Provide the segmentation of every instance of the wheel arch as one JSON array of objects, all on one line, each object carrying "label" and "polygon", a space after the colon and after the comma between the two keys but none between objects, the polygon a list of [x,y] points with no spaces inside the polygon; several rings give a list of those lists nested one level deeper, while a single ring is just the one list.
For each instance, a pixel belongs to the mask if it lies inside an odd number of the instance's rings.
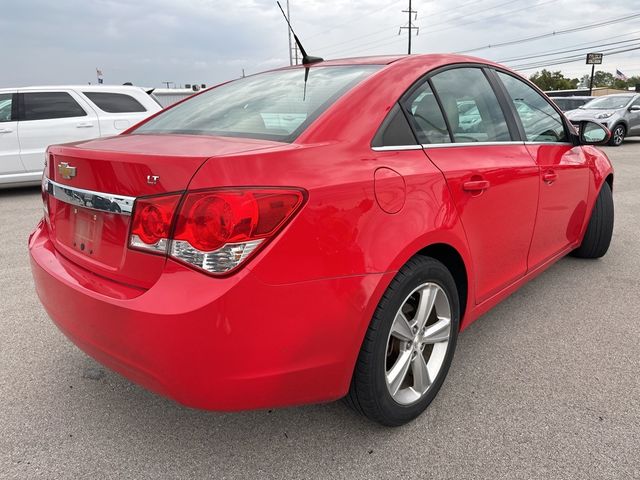
[{"label": "wheel arch", "polygon": [[443,263],[453,277],[455,282],[458,293],[460,308],[460,325],[467,310],[469,287],[469,275],[462,255],[452,246],[446,243],[436,243],[427,246],[418,251],[416,255],[431,257]]}]

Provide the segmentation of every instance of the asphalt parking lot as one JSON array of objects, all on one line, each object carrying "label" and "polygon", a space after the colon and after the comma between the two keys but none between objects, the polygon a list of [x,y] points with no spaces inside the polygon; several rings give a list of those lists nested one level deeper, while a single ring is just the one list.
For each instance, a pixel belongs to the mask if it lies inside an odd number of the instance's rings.
[{"label": "asphalt parking lot", "polygon": [[398,429],[383,428],[364,420],[339,403],[278,410],[225,414],[190,410],[146,391],[102,367],[79,350],[58,331],[41,308],[32,285],[26,245],[27,236],[43,213],[37,188],[0,192],[0,478],[137,478],[239,478],[363,478],[550,479],[640,478],[640,223],[640,139],[630,139],[621,148],[606,148],[616,168],[614,191],[616,218],[613,246],[601,261],[564,259],[476,322],[460,336],[454,363],[442,391],[425,414],[413,423]]}]

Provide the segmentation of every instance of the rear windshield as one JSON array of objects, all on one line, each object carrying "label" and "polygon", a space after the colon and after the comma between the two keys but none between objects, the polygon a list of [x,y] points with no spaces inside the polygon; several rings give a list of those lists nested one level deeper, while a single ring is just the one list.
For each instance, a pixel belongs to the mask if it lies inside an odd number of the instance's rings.
[{"label": "rear windshield", "polygon": [[315,119],[345,92],[381,67],[377,66],[358,66],[310,67],[305,83],[305,69],[301,68],[269,72],[240,79],[195,96],[157,116],[136,129],[134,133],[159,134],[195,134],[253,138],[291,142]]}]

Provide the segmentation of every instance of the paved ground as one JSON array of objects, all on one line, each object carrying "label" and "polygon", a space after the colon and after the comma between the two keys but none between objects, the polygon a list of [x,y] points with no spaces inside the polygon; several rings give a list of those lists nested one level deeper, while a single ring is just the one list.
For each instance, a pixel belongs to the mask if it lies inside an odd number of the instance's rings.
[{"label": "paved ground", "polygon": [[26,237],[42,213],[37,189],[0,193],[0,478],[185,478],[360,478],[551,479],[640,478],[640,243],[640,140],[607,151],[616,165],[615,199],[617,211],[614,242],[607,256],[599,261],[565,259],[475,323],[461,336],[452,369],[438,398],[418,421],[399,429],[382,429],[353,414],[340,403],[272,411],[220,414],[189,410],[150,393],[105,370],[71,344],[46,317],[33,291],[27,258]]}]

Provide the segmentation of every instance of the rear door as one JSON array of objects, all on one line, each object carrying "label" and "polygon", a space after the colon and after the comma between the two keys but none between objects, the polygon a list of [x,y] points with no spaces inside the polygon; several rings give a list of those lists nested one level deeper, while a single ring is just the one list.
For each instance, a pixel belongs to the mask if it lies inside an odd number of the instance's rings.
[{"label": "rear door", "polygon": [[18,94],[10,92],[0,93],[0,175],[10,175],[24,172],[24,168],[21,162],[20,157],[16,116],[17,107],[16,103]]},{"label": "rear door", "polygon": [[48,91],[19,91],[19,112],[18,135],[20,143],[20,153],[22,161],[27,171],[42,171],[44,163],[44,153],[49,145],[59,144],[99,137],[100,133],[97,116],[89,104],[73,91],[60,89]]},{"label": "rear door", "polygon": [[589,185],[589,171],[586,158],[581,147],[572,145],[562,117],[549,101],[529,85],[514,76],[504,72],[497,72],[497,76],[503,85],[516,110],[522,134],[526,139],[526,146],[532,158],[540,168],[540,196],[538,214],[529,256],[529,267],[534,268],[578,241],[586,212],[586,203]]},{"label": "rear door", "polygon": [[83,89],[81,93],[86,100],[91,103],[98,114],[101,133],[102,136],[107,136],[116,135],[131,127],[152,114],[162,109],[153,99],[142,90],[128,90],[120,92],[99,90]]},{"label": "rear door", "polygon": [[479,67],[466,66],[446,69],[434,74],[407,96],[403,103],[429,158],[444,174],[465,230],[474,265],[475,277],[476,303],[482,302],[524,275],[527,270],[527,255],[533,231],[537,208],[539,175],[538,168],[520,139],[510,110],[505,107],[505,98],[499,100],[485,70]]}]

